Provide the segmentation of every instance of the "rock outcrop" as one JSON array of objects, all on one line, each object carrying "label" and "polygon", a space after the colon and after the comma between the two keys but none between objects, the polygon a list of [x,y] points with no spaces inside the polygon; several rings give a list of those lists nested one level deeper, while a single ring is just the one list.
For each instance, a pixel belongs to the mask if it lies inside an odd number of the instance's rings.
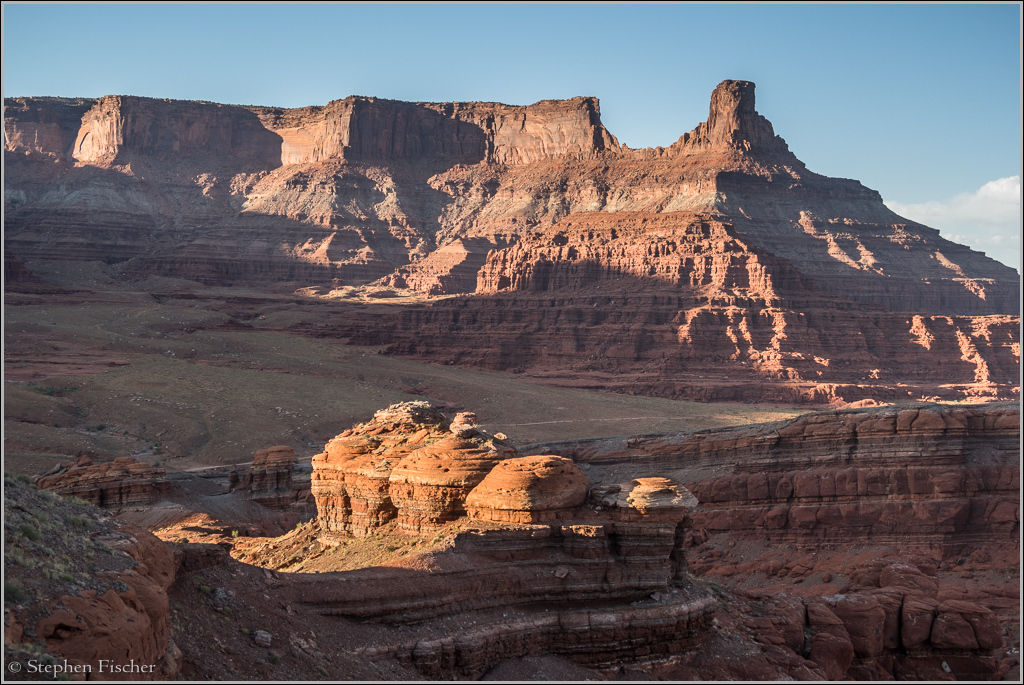
[{"label": "rock outcrop", "polygon": [[251,465],[246,469],[236,469],[231,476],[231,490],[249,490],[251,499],[269,508],[280,509],[288,508],[296,499],[293,484],[293,475],[296,459],[293,447],[281,445],[257,451]]},{"label": "rock outcrop", "polygon": [[468,495],[465,506],[469,517],[474,520],[532,524],[570,518],[574,512],[586,499],[590,483],[584,473],[570,460],[560,457],[540,455],[510,459],[498,463]]},{"label": "rock outcrop", "polygon": [[166,485],[166,470],[137,461],[132,457],[119,457],[110,462],[94,464],[88,457],[82,457],[72,463],[56,467],[46,474],[37,477],[35,482],[38,487],[53,491],[63,496],[74,496],[98,506],[110,509],[121,509],[126,507],[150,504],[158,499],[161,491]]},{"label": "rock outcrop", "polygon": [[325,452],[314,457],[311,491],[317,502],[319,520],[326,533],[363,536],[394,519],[404,528],[413,531],[435,527],[464,515],[466,496],[500,460],[519,455],[511,445],[496,436],[489,436],[466,424],[453,424],[427,402],[413,402],[394,405],[376,413],[373,420],[343,432],[325,446]]},{"label": "rock outcrop", "polygon": [[[996,679],[1010,667],[1002,648],[1020,606],[1015,567],[1019,558],[1019,408],[1015,403],[960,407],[934,405],[870,408],[813,414],[782,422],[720,430],[548,444],[535,447],[574,459],[594,478],[606,470],[657,468],[684,484],[699,499],[683,547],[691,574],[735,586],[734,591],[753,600],[748,613],[736,620],[767,647],[784,644],[824,669],[826,678]],[[801,598],[794,608],[779,596]]]},{"label": "rock outcrop", "polygon": [[5,521],[11,528],[5,539],[5,652],[7,664],[18,663],[25,675],[32,674],[31,662],[39,669],[50,667],[49,674],[95,680],[172,680],[180,670],[177,648],[170,639],[168,589],[176,574],[171,549],[147,531],[103,516],[92,506],[57,499],[48,491],[33,491],[14,479],[5,482]]},{"label": "rock outcrop", "polygon": [[729,532],[734,538],[751,535],[777,543],[814,544],[849,544],[857,539],[898,545],[907,549],[932,548],[952,553],[960,546],[983,539],[1012,544],[1019,525],[1019,408],[1013,403],[972,407],[889,407],[817,413],[778,423],[687,434],[673,434],[546,444],[542,448],[587,464],[642,463],[647,467],[698,472],[721,469],[726,472],[684,482],[702,506],[693,514],[696,528]]},{"label": "rock outcrop", "polygon": [[460,412],[450,420],[425,401],[395,404],[333,439],[313,461],[312,491],[318,504],[318,520],[279,539],[241,546],[237,558],[250,563],[269,560],[273,568],[292,567],[301,549],[320,562],[335,549],[342,559],[353,538],[391,538],[386,550],[417,550],[380,566],[337,573],[324,567],[315,574],[291,573],[279,590],[286,600],[322,615],[388,625],[436,623],[459,617],[459,628],[446,627],[443,637],[391,643],[361,650],[359,656],[377,661],[396,660],[429,677],[477,677],[500,660],[539,654],[563,655],[580,664],[610,669],[626,663],[663,661],[693,649],[708,638],[716,608],[715,598],[686,574],[685,542],[695,498],[673,479],[652,476],[591,487],[591,481],[572,460],[552,455],[520,456],[501,433],[490,435],[479,428],[475,412]]},{"label": "rock outcrop", "polygon": [[500,452],[469,439],[452,436],[413,451],[396,465],[389,476],[388,493],[398,512],[398,525],[409,530],[420,531],[438,527],[465,515],[467,495],[506,457],[517,453],[511,448]]}]

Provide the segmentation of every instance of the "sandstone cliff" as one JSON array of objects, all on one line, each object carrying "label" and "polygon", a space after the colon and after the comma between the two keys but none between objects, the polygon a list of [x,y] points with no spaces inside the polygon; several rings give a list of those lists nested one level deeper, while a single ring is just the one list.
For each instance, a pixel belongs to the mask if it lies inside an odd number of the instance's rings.
[{"label": "sandstone cliff", "polygon": [[[626,149],[602,126],[596,98],[577,98],[518,107],[492,103],[408,103],[360,96],[293,110],[109,96],[96,101],[38,98],[9,99],[5,113],[6,204],[8,219],[4,240],[24,259],[142,259],[139,266],[214,282],[269,276],[275,280],[322,281],[334,276],[359,284],[387,274],[459,239],[485,239],[500,248],[579,211],[698,211],[722,214],[760,247],[788,261],[828,292],[892,309],[950,313],[1014,313],[1018,285],[1011,270],[886,210],[878,194],[853,181],[826,178],[808,171],[755,108],[753,83],[725,80],[712,94],[708,119],[668,148]],[[429,292],[474,292],[472,279],[441,285],[410,283]],[[94,253],[75,254],[70,245],[99,237]]]},{"label": "sandstone cliff", "polygon": [[578,371],[614,377],[585,379],[586,384],[689,399],[776,399],[819,402],[930,397],[1013,398],[1019,390],[1019,279],[1014,270],[890,212],[877,193],[852,180],[827,178],[809,171],[756,108],[752,82],[725,81],[712,92],[708,118],[667,148],[630,150],[603,128],[596,98],[576,98],[517,107],[495,103],[407,103],[359,96],[291,110],[110,96],[95,101],[36,98],[9,99],[5,116],[5,256],[18,282],[33,288],[32,265],[57,259],[117,263],[124,278],[160,273],[217,285],[304,286],[303,294],[365,284],[410,290],[423,296],[466,295],[454,301],[375,311],[370,321],[359,310],[311,329],[429,359],[568,378]]},{"label": "sandstone cliff", "polygon": [[1019,522],[1019,408],[1011,403],[961,408],[928,407],[903,409],[887,407],[814,414],[775,424],[687,434],[669,434],[542,445],[545,450],[588,463],[635,463],[709,475],[684,480],[703,506],[694,515],[695,527],[761,536],[775,543],[848,544],[857,538],[890,543],[907,550],[926,548],[951,554],[963,546],[986,540],[1015,545]]},{"label": "sandstone cliff", "polygon": [[[994,679],[1015,663],[1002,649],[1013,637],[1019,603],[1019,425],[1019,407],[1013,403],[967,407],[875,408],[811,414],[784,422],[689,434],[664,434],[527,446],[571,457],[596,478],[606,471],[659,468],[687,485],[701,503],[692,511],[693,527],[683,545],[690,570],[697,577],[731,585],[741,604],[719,614],[719,624],[755,633],[767,652],[786,645],[823,668],[828,679]],[[685,668],[676,677],[693,677]]]}]

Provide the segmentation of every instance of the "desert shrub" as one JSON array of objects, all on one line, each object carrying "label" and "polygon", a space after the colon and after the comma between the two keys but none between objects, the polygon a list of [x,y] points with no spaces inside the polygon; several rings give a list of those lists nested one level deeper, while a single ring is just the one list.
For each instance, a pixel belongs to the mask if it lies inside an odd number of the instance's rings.
[{"label": "desert shrub", "polygon": [[39,541],[42,537],[41,533],[33,526],[27,523],[21,523],[18,528],[19,532],[26,538],[32,541]]},{"label": "desert shrub", "polygon": [[13,603],[17,603],[22,601],[28,597],[28,593],[22,583],[18,580],[4,580],[4,587],[5,602]]}]

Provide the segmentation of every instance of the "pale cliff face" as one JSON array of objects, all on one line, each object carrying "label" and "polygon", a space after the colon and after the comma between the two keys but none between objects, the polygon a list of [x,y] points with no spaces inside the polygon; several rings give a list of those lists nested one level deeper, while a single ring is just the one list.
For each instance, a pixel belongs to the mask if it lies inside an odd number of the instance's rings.
[{"label": "pale cliff face", "polygon": [[[208,155],[265,160],[268,166],[320,163],[332,159],[359,161],[434,158],[469,164],[484,162],[507,165],[524,165],[569,154],[586,155],[618,147],[617,141],[601,126],[598,100],[591,98],[540,102],[524,108],[492,103],[411,103],[353,96],[321,107],[290,109],[255,108],[121,96],[105,96],[83,115],[71,156],[80,163],[102,166],[114,163],[119,155]],[[67,151],[53,124],[38,124],[30,129],[11,118],[10,146],[63,155]]]}]

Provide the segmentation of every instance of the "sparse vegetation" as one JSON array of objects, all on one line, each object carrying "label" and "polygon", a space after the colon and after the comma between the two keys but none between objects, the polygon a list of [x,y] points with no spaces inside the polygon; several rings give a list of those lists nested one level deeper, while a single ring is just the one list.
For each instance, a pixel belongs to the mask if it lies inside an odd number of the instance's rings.
[{"label": "sparse vegetation", "polygon": [[[5,311],[9,353],[29,360],[44,352],[71,359],[82,350],[107,349],[113,339],[118,345],[116,353],[105,352],[110,359],[84,356],[84,363],[98,362],[95,376],[11,384],[6,400],[19,414],[46,416],[46,422],[7,421],[7,437],[11,445],[47,445],[47,454],[14,448],[5,453],[7,467],[17,473],[41,473],[68,455],[87,453],[100,460],[159,449],[159,455],[189,454],[189,465],[224,463],[293,435],[296,445],[320,444],[373,410],[410,398],[396,378],[414,378],[414,387],[462,405],[489,408],[489,422],[520,442],[733,425],[796,415],[789,407],[745,405],[721,406],[551,387],[500,373],[434,366],[377,352],[379,348],[346,347],[274,331],[215,331],[221,323],[241,315],[256,325],[281,330],[304,324],[319,313],[287,296],[278,303],[261,292],[264,305],[240,306],[215,296],[201,305],[178,299],[111,305],[108,301],[21,306]],[[60,364],[25,362],[13,363],[12,371],[60,373]],[[166,336],[168,321],[180,326],[172,339]],[[278,413],[275,406],[307,408]],[[557,407],[576,407],[571,417]],[[238,288],[231,297],[244,297],[248,292]],[[254,373],[249,366],[255,361],[262,370]],[[30,332],[45,327],[46,337]]]},{"label": "sparse vegetation", "polygon": [[17,603],[21,602],[27,598],[28,594],[22,582],[16,579],[14,580],[4,580],[4,587],[5,603]]},{"label": "sparse vegetation", "polygon": [[28,523],[23,523],[18,526],[18,531],[27,539],[33,541],[38,541],[42,539],[42,537],[38,529],[34,526]]}]

